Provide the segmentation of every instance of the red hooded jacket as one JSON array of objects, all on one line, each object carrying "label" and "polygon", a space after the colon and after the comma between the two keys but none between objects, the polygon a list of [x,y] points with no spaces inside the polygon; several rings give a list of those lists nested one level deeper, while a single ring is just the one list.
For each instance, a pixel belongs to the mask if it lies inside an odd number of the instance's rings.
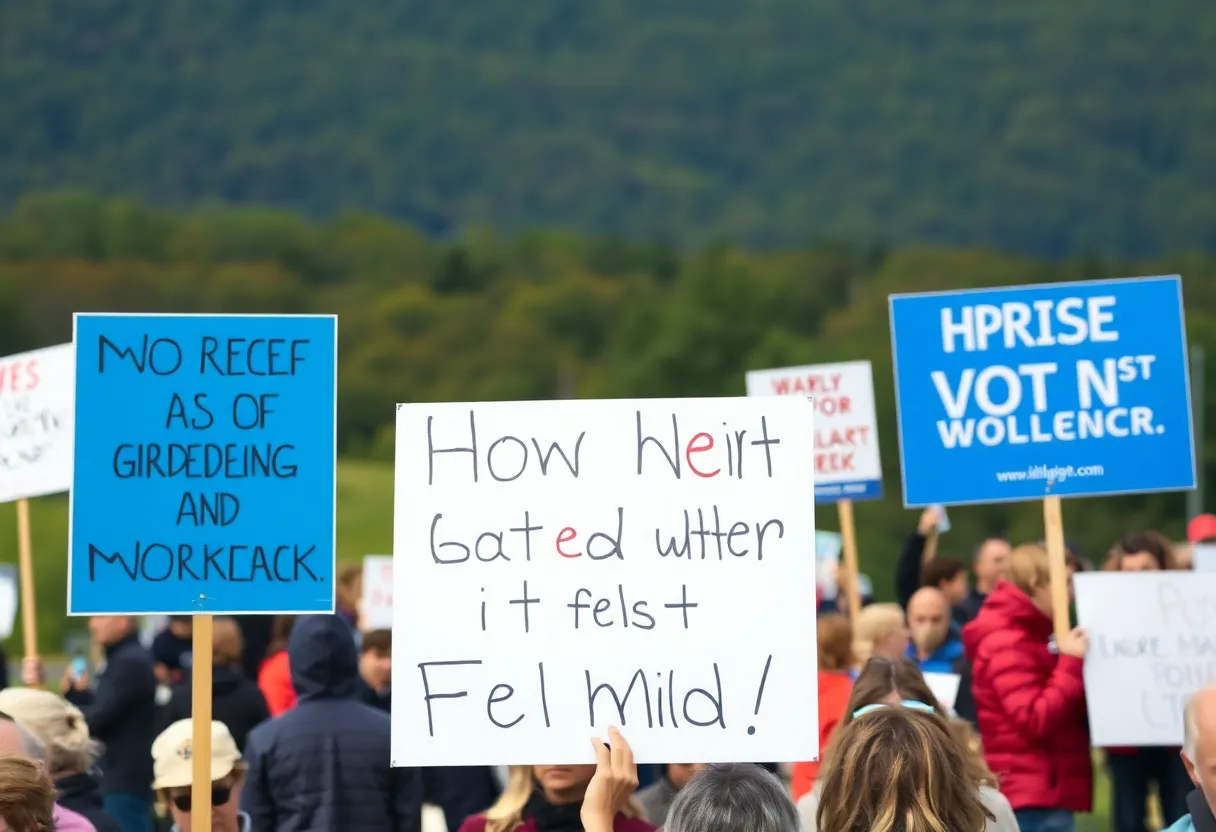
[{"label": "red hooded jacket", "polygon": [[1053,632],[1052,620],[1012,583],[999,581],[974,620],[962,629],[965,652],[972,665],[972,689],[986,761],[1000,779],[1000,789],[1015,810],[1035,808],[1091,812],[1093,777],[1081,659],[1056,654],[1048,645]]}]

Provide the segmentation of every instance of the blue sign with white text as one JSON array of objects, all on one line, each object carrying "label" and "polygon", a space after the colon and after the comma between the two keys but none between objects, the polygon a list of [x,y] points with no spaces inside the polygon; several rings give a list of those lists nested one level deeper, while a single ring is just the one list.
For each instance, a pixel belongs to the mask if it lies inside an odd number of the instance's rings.
[{"label": "blue sign with white text", "polygon": [[70,499],[68,614],[320,613],[334,609],[336,428],[336,316],[113,315],[80,313],[75,316],[76,388],[74,479]]},{"label": "blue sign with white text", "polygon": [[1171,276],[892,296],[889,300],[905,505],[912,507],[1038,499],[1048,496],[1089,496],[1194,489],[1195,467],[1181,277]]}]

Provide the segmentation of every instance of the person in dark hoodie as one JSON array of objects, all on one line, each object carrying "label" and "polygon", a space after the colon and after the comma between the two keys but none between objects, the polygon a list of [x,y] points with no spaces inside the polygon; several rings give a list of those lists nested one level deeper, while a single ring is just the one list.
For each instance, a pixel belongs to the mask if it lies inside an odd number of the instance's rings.
[{"label": "person in dark hoodie", "polygon": [[[101,788],[106,812],[118,822],[125,832],[144,832],[151,829],[152,777],[151,745],[154,737],[155,703],[157,683],[150,654],[139,642],[139,627],[135,616],[91,616],[89,625],[94,641],[104,648],[106,662],[95,689],[90,688],[87,676],[77,676],[70,665],[62,680],[63,696],[82,711],[92,737],[103,743]],[[39,658],[29,657],[23,663],[23,680],[27,686],[41,686],[44,682],[44,669]]]},{"label": "person in dark hoodie", "polygon": [[[239,750],[243,751],[249,731],[271,717],[268,706],[258,685],[244,674],[242,664],[244,649],[241,631],[238,624],[231,617],[216,617],[213,621],[212,718],[227,727]],[[157,736],[178,720],[190,719],[192,714],[192,679],[188,676],[173,687],[170,699],[159,715],[156,728]]]},{"label": "person in dark hoodie", "polygon": [[100,745],[91,738],[84,717],[76,707],[52,692],[27,688],[11,688],[0,692],[0,712],[9,714],[19,725],[37,738],[44,748],[44,764],[58,792],[58,805],[85,818],[99,832],[123,832],[118,822],[105,811],[98,781],[92,772],[100,752]]},{"label": "person in dark hoodie", "polygon": [[251,816],[253,829],[286,832],[325,829],[367,832],[421,832],[422,780],[416,769],[390,767],[390,719],[386,713],[357,700],[358,658],[349,623],[335,615],[298,616],[287,646],[293,685],[298,696],[297,707],[254,729],[248,737],[245,752],[248,768],[241,808]]}]

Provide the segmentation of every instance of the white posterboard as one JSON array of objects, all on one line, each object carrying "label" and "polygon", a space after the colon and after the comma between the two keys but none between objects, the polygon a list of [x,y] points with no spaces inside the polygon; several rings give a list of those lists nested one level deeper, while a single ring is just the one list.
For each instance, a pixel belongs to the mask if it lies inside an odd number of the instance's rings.
[{"label": "white posterboard", "polygon": [[831,502],[844,498],[855,500],[876,499],[882,495],[882,479],[871,365],[869,361],[848,362],[752,371],[746,373],[747,396],[782,396],[813,397],[815,405],[815,470],[816,492],[819,502]]},{"label": "white posterboard", "polygon": [[392,627],[393,593],[393,561],[391,556],[379,555],[366,555],[363,560],[362,599],[360,613],[364,630],[388,629]]},{"label": "white posterboard", "polygon": [[593,763],[592,736],[620,726],[640,763],[815,759],[818,755],[816,663],[801,634],[815,633],[815,606],[806,600],[815,580],[813,405],[802,398],[763,398],[398,405],[396,429],[394,559],[393,673],[392,760],[393,766]]},{"label": "white posterboard", "polygon": [[1198,572],[1216,572],[1216,544],[1208,543],[1196,543],[1191,545],[1192,561],[1192,570]]},{"label": "white posterboard", "polygon": [[0,564],[0,641],[7,640],[12,634],[19,603],[17,571],[14,566],[7,564]]},{"label": "white posterboard", "polygon": [[923,674],[928,687],[943,708],[949,712],[953,712],[956,702],[960,686],[961,678],[958,674],[950,673],[930,673]]},{"label": "white posterboard", "polygon": [[73,467],[73,422],[75,391],[74,352],[72,343],[0,358],[0,503],[9,502],[68,491],[71,487]]},{"label": "white posterboard", "polygon": [[1092,742],[1095,747],[1124,746],[1181,746],[1183,737],[1183,708],[1187,697],[1216,678],[1216,575],[1175,571],[1167,572],[1082,572],[1074,576],[1078,622],[1090,635],[1090,647],[1083,667]]}]

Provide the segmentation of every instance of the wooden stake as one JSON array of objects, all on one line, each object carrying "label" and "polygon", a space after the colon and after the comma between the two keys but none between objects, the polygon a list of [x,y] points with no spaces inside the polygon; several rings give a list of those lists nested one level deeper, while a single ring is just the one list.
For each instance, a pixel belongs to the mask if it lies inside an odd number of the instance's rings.
[{"label": "wooden stake", "polygon": [[852,501],[847,499],[840,499],[837,503],[841,532],[844,561],[844,586],[839,588],[846,591],[850,620],[855,623],[860,613],[861,602],[858,572],[858,561]]},{"label": "wooden stake", "polygon": [[20,596],[20,603],[22,611],[24,646],[25,656],[37,658],[39,654],[38,648],[35,587],[32,559],[32,553],[28,499],[19,499],[16,504],[18,541]]},{"label": "wooden stake", "polygon": [[196,613],[193,618],[191,678],[192,682],[192,754],[193,772],[191,792],[191,832],[211,832],[211,798],[212,780],[211,776],[213,624],[213,615]]},{"label": "wooden stake", "polygon": [[1058,644],[1071,631],[1069,608],[1068,575],[1065,554],[1061,501],[1059,496],[1049,496],[1044,498],[1044,512],[1045,540],[1049,561],[1054,627]]}]

